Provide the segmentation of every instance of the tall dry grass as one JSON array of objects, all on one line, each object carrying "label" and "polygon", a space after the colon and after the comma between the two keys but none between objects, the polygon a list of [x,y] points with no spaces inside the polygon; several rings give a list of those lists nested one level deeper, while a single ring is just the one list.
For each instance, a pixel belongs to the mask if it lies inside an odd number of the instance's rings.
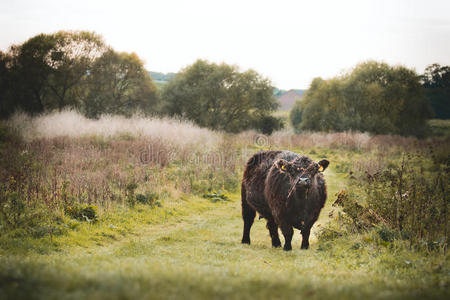
[{"label": "tall dry grass", "polygon": [[183,151],[212,151],[224,147],[224,140],[231,141],[234,146],[255,146],[262,149],[297,149],[326,148],[365,151],[374,150],[388,151],[397,148],[407,149],[427,147],[430,143],[435,144],[449,144],[449,138],[436,138],[420,140],[414,137],[407,137],[395,135],[371,135],[367,133],[355,132],[337,132],[333,133],[319,132],[308,132],[297,134],[291,129],[278,131],[269,136],[264,136],[253,130],[246,131],[239,134],[230,136],[204,128],[199,127],[191,122],[185,120],[155,117],[146,117],[138,115],[128,118],[121,116],[104,115],[97,120],[88,119],[76,111],[68,110],[32,117],[23,113],[16,113],[5,123],[10,127],[15,129],[27,141],[60,137],[76,138],[93,136],[111,138],[123,136],[156,140],[170,148],[183,149]]},{"label": "tall dry grass", "polygon": [[[138,195],[158,195],[171,201],[183,193],[202,194],[209,191],[238,189],[242,170],[249,157],[257,151],[264,149],[286,149],[308,154],[315,148],[339,150],[346,154],[353,150],[378,159],[359,164],[348,162],[356,170],[363,169],[373,173],[385,167],[386,162],[383,156],[404,151],[408,152],[423,149],[434,145],[433,160],[444,164],[448,159],[449,140],[419,140],[412,138],[393,136],[371,136],[365,133],[311,133],[297,134],[288,130],[276,132],[270,136],[265,136],[253,131],[232,135],[201,128],[185,121],[137,116],[126,118],[118,116],[104,116],[97,120],[87,119],[75,111],[65,111],[34,117],[18,113],[6,122],[20,137],[4,135],[0,132],[0,208],[23,209],[41,203],[51,211],[63,211],[78,204],[94,204],[106,209],[115,203],[124,204],[133,200]],[[18,216],[26,216],[19,210]],[[379,156],[371,155],[374,150]],[[3,215],[11,215],[6,210]]]},{"label": "tall dry grass", "polygon": [[203,128],[201,128],[188,121],[176,119],[162,118],[152,118],[136,115],[130,118],[116,115],[106,115],[102,116],[97,120],[88,119],[81,114],[73,110],[67,110],[60,112],[55,112],[48,114],[32,117],[23,113],[16,113],[7,121],[7,125],[15,129],[28,141],[45,138],[65,137],[76,138],[97,135],[95,136],[111,137],[122,135],[130,135],[134,137],[141,137],[161,140],[162,142],[181,147],[197,145],[203,148],[212,149],[220,142],[222,134]]}]

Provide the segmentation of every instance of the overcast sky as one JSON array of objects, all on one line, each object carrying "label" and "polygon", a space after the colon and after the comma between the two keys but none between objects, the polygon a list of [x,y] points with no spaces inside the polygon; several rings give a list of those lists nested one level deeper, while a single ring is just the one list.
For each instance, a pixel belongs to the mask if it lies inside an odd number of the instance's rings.
[{"label": "overcast sky", "polygon": [[225,1],[203,0],[178,1],[172,0],[144,1],[128,0],[124,1],[88,0],[69,1],[0,0],[0,49],[4,51],[12,44],[18,44],[39,33],[50,33],[60,30],[90,30],[102,35],[107,43],[117,50],[136,53],[145,61],[147,69],[162,72],[176,72],[200,58],[219,63],[224,62],[240,66],[242,70],[251,68],[270,78],[275,86],[285,89],[296,88],[307,88],[314,77],[332,77],[362,61],[373,59],[393,64],[402,64],[421,73],[427,65],[437,62],[443,65],[450,65],[450,0],[363,1],[323,1],[261,1],[229,0]]}]

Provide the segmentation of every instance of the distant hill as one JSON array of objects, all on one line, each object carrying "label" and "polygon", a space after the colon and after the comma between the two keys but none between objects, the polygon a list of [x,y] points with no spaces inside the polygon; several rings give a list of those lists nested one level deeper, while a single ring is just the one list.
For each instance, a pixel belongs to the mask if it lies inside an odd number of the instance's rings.
[{"label": "distant hill", "polygon": [[176,73],[163,73],[159,72],[149,71],[149,74],[151,78],[155,81],[160,82],[166,82],[175,77]]},{"label": "distant hill", "polygon": [[286,91],[283,93],[279,93],[278,97],[276,93],[275,96],[280,104],[281,104],[278,110],[283,111],[287,111],[291,109],[295,103],[296,100],[302,98],[305,91],[305,90],[296,89],[292,89],[288,91]]}]

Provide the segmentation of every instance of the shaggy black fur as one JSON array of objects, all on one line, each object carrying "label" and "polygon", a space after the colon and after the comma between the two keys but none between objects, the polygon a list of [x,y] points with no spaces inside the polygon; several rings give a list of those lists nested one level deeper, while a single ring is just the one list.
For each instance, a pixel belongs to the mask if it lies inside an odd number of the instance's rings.
[{"label": "shaggy black fur", "polygon": [[248,161],[243,175],[241,196],[242,204],[242,213],[244,224],[242,243],[250,244],[250,230],[257,212],[263,218],[267,219],[267,225],[272,241],[272,247],[280,247],[281,243],[278,234],[278,227],[280,228],[285,238],[284,250],[292,250],[291,243],[293,232],[293,227],[302,231],[302,249],[307,249],[309,245],[309,237],[311,228],[318,217],[326,199],[326,186],[322,173],[328,166],[329,162],[325,159],[317,163],[308,158],[289,151],[265,151],[256,153]]}]

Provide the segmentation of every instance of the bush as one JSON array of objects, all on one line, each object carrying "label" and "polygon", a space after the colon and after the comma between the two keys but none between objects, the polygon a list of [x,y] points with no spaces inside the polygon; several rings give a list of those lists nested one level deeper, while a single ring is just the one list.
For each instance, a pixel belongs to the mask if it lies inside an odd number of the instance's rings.
[{"label": "bush", "polygon": [[65,211],[69,216],[80,221],[94,222],[98,221],[98,219],[97,206],[93,205],[77,205],[75,206],[67,207]]},{"label": "bush", "polygon": [[372,209],[370,209],[362,205],[358,202],[358,198],[354,193],[350,193],[346,190],[342,190],[338,193],[336,201],[333,203],[333,207],[341,207],[345,215],[339,219],[348,225],[351,231],[359,231],[368,229],[373,227],[380,223],[384,223],[384,219],[380,216]]},{"label": "bush", "polygon": [[37,203],[29,204],[23,194],[15,190],[17,183],[13,177],[10,177],[9,182],[3,185],[0,185],[0,232],[13,232],[14,235],[30,235],[33,237],[41,237],[47,234],[53,235],[62,233],[62,229],[55,225],[62,220],[54,211],[49,210],[47,206],[41,203]]},{"label": "bush", "polygon": [[340,192],[334,204],[341,207],[346,216],[346,220],[352,229],[363,230],[376,227],[380,238],[384,241],[389,242],[398,237],[409,240],[411,245],[431,245],[437,242],[446,249],[447,243],[447,234],[449,230],[448,213],[449,206],[448,175],[447,166],[435,162],[423,154],[404,154],[399,160],[390,161],[382,168],[378,170],[361,170],[354,176],[351,185],[351,190],[362,191],[357,194],[344,191]]},{"label": "bush", "polygon": [[389,227],[406,232],[415,240],[433,240],[445,235],[448,230],[448,207],[449,203],[448,192],[448,174],[443,166],[429,162],[422,156],[415,157],[410,155],[404,155],[400,163],[390,165],[379,174],[368,174],[365,179],[365,185],[368,196],[368,206],[380,213],[384,218]]},{"label": "bush", "polygon": [[230,201],[229,197],[221,191],[216,191],[206,194],[204,194],[203,197],[210,200],[212,202],[219,202]]},{"label": "bush", "polygon": [[17,192],[6,191],[0,194],[0,223],[4,228],[15,229],[23,226],[27,219],[26,203],[23,198],[19,196]]},{"label": "bush", "polygon": [[275,131],[276,131],[280,130],[284,128],[284,124],[282,120],[279,118],[271,116],[265,116],[256,122],[255,128],[256,128],[261,132],[266,135],[270,135]]},{"label": "bush", "polygon": [[148,191],[144,194],[136,194],[136,201],[141,204],[148,205],[152,207],[156,206],[161,207],[162,205],[160,201],[159,200],[159,196],[158,194],[153,192]]},{"label": "bush", "polygon": [[299,101],[296,101],[294,105],[289,114],[289,118],[292,126],[297,133],[301,131],[300,129],[300,125],[302,121],[302,113],[300,103]]}]

